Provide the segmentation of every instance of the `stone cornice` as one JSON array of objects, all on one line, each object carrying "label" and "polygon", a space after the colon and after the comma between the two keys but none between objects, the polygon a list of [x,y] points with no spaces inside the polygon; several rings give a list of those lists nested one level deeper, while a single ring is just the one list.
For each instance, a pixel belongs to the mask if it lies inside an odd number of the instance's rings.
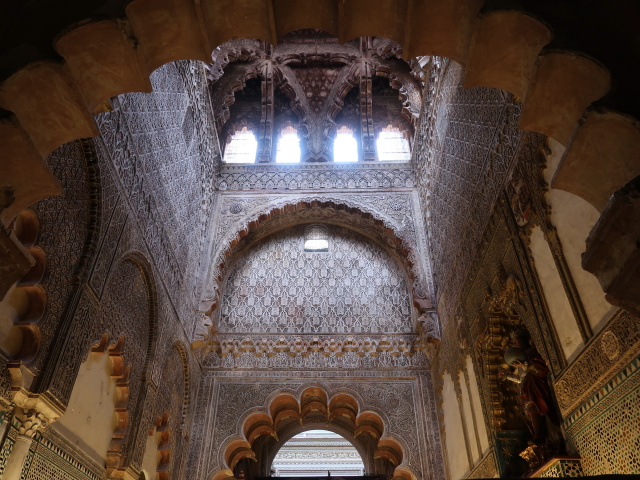
[{"label": "stone cornice", "polygon": [[289,172],[287,173],[302,171],[329,171],[384,170],[413,170],[413,165],[409,162],[355,162],[351,163],[309,163],[287,164],[222,164],[220,173],[271,172]]}]

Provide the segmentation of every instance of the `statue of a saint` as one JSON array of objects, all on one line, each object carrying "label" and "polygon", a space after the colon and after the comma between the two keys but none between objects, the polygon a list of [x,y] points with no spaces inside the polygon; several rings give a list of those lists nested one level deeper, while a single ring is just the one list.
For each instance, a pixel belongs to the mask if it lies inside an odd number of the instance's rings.
[{"label": "statue of a saint", "polygon": [[514,371],[499,370],[500,379],[506,379],[520,384],[521,391],[520,398],[524,415],[531,432],[533,438],[528,442],[533,445],[547,445],[553,450],[561,449],[562,441],[557,416],[555,412],[551,389],[547,379],[549,369],[544,360],[534,346],[531,345],[528,332],[523,330],[516,332],[514,338],[515,346],[506,350],[504,354],[505,361]]}]

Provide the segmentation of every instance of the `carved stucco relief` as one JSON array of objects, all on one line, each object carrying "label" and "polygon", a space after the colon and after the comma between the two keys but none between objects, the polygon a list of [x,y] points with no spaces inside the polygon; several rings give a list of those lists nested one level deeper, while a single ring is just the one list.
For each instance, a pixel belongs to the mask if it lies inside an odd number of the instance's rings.
[{"label": "carved stucco relief", "polygon": [[[224,259],[224,252],[241,231],[264,214],[287,205],[295,205],[301,202],[331,202],[355,207],[380,219],[400,238],[412,249],[410,260],[416,269],[417,281],[424,286],[426,296],[432,296],[433,288],[429,258],[427,254],[426,236],[421,222],[417,224],[414,220],[414,213],[420,209],[418,199],[409,191],[404,192],[380,192],[373,194],[340,192],[303,194],[222,195],[218,205],[219,220],[216,228],[211,267],[204,285],[202,299],[206,301],[216,300],[218,293],[215,278],[221,273],[217,268]],[[331,221],[331,214],[335,212],[327,212],[327,221]]]},{"label": "carved stucco relief", "polygon": [[[210,439],[208,453],[204,458],[200,466],[200,474],[213,474],[224,467],[224,445],[241,430],[243,419],[248,412],[265,408],[272,397],[279,392],[291,392],[294,396],[310,385],[320,385],[330,396],[342,392],[354,396],[360,404],[360,411],[373,411],[382,416],[386,429],[382,436],[391,436],[401,444],[405,456],[403,464],[409,467],[420,479],[425,471],[441,471],[442,465],[425,465],[429,460],[422,458],[422,420],[426,418],[425,428],[431,432],[435,427],[431,424],[432,416],[424,414],[419,385],[415,379],[388,381],[379,381],[372,383],[355,378],[348,381],[332,380],[308,383],[313,380],[300,380],[285,377],[276,382],[265,379],[256,379],[249,384],[243,379],[216,379],[213,384],[208,380],[210,395],[206,401],[207,417],[202,422],[208,424]],[[428,388],[423,391],[426,396],[431,396],[431,392]],[[208,435],[202,428],[199,435]],[[207,383],[206,378],[211,374],[206,374],[202,381]]]}]

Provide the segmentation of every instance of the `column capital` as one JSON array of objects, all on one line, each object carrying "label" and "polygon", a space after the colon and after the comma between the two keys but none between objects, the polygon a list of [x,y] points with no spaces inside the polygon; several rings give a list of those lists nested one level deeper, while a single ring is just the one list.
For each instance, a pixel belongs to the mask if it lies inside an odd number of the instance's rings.
[{"label": "column capital", "polygon": [[[63,408],[45,394],[34,394],[22,388],[18,390],[14,391],[14,403],[15,407],[14,412],[15,417],[21,422],[19,435],[28,435],[33,436],[37,430],[43,428],[56,421],[64,412]],[[24,428],[25,433],[21,432]]]},{"label": "column capital", "polygon": [[18,430],[18,438],[25,437],[28,439],[32,439],[37,432],[46,428],[51,421],[41,412],[34,410],[24,410],[18,407],[15,416],[19,421]]}]

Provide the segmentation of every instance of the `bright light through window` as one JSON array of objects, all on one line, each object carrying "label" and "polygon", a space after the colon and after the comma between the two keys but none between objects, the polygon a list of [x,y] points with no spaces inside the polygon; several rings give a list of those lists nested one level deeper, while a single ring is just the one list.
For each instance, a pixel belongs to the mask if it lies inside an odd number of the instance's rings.
[{"label": "bright light through window", "polygon": [[326,240],[318,239],[316,240],[309,240],[305,241],[305,250],[308,251],[327,251],[328,249],[328,241]]},{"label": "bright light through window", "polygon": [[255,161],[257,149],[257,141],[253,132],[244,127],[243,129],[233,134],[225,149],[224,157],[223,159],[224,163],[254,163]]},{"label": "bright light through window", "polygon": [[301,154],[299,139],[296,128],[289,126],[282,130],[278,140],[276,158],[276,163],[299,163]]},{"label": "bright light through window", "polygon": [[376,142],[378,157],[380,161],[410,161],[410,152],[409,143],[400,130],[389,125],[389,126],[381,131]]},{"label": "bright light through window", "polygon": [[346,126],[342,126],[337,132],[334,142],[334,162],[356,162],[358,159],[358,153],[357,142],[353,135],[353,131]]},{"label": "bright light through window", "polygon": [[305,235],[304,250],[308,252],[327,252],[329,246],[327,229],[323,226],[319,225],[313,225],[305,228]]}]

